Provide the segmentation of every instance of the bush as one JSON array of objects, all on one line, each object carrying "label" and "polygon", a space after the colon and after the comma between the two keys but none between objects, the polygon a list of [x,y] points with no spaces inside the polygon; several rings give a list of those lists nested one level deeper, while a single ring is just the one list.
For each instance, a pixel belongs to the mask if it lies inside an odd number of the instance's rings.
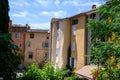
[{"label": "bush", "polygon": [[20,79],[18,80],[61,80],[65,79],[63,78],[70,75],[68,75],[70,72],[70,70],[66,69],[61,70],[59,69],[54,69],[54,68],[53,64],[49,63],[46,63],[43,68],[44,69],[40,69],[38,68],[36,63],[34,63],[30,65],[26,71],[24,71],[22,76],[18,78]]}]

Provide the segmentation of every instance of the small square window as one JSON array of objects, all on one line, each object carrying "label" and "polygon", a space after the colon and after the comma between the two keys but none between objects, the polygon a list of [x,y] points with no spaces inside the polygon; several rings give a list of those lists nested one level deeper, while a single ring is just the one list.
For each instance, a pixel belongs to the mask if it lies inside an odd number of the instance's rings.
[{"label": "small square window", "polygon": [[73,19],[72,21],[72,25],[78,24],[78,19]]},{"label": "small square window", "polygon": [[46,38],[49,39],[49,37]]},{"label": "small square window", "polygon": [[31,59],[33,58],[33,52],[29,52],[28,58]]},{"label": "small square window", "polygon": [[18,33],[14,33],[14,38],[20,38],[20,34]]},{"label": "small square window", "polygon": [[42,44],[42,48],[46,48],[44,47],[49,48],[49,43],[47,42],[43,42]]},{"label": "small square window", "polygon": [[34,38],[34,33],[30,33],[30,37],[31,39]]}]

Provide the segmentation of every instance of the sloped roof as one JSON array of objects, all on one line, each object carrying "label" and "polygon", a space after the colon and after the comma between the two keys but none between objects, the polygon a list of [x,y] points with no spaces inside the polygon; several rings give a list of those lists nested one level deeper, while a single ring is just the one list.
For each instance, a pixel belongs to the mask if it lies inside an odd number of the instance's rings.
[{"label": "sloped roof", "polygon": [[96,68],[98,67],[94,65],[87,65],[83,67],[77,71],[75,71],[75,73],[82,76],[87,79],[92,79],[93,78],[91,74],[90,76],[91,69],[92,70]]},{"label": "sloped roof", "polygon": [[49,30],[45,29],[47,30],[39,29],[31,29],[26,32],[43,32],[48,33]]}]

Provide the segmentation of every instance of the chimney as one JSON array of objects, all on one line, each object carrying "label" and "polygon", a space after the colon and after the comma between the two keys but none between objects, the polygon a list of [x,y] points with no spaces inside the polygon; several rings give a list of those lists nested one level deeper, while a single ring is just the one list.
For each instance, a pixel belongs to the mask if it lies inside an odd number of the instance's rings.
[{"label": "chimney", "polygon": [[27,30],[31,29],[30,28],[29,24],[26,24]]},{"label": "chimney", "polygon": [[92,10],[95,9],[96,9],[96,5],[94,3],[92,6]]}]

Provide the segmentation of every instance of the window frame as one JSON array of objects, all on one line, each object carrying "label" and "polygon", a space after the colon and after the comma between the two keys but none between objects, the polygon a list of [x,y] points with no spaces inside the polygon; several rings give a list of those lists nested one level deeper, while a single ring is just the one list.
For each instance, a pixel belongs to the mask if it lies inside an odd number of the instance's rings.
[{"label": "window frame", "polygon": [[78,24],[79,19],[78,21],[78,19],[73,19],[72,21],[72,25],[74,25]]},{"label": "window frame", "polygon": [[29,59],[33,59],[33,52],[29,52],[28,57]]},{"label": "window frame", "polygon": [[76,33],[76,26],[74,26],[76,25],[72,26],[72,35],[74,35],[75,37]]},{"label": "window frame", "polygon": [[75,51],[76,49],[76,42],[74,41],[72,41],[72,51]]},{"label": "window frame", "polygon": [[34,39],[35,34],[34,33],[30,33],[29,36],[30,39]]},{"label": "window frame", "polygon": [[20,33],[16,32],[14,34],[14,38],[16,39],[20,38]]}]

